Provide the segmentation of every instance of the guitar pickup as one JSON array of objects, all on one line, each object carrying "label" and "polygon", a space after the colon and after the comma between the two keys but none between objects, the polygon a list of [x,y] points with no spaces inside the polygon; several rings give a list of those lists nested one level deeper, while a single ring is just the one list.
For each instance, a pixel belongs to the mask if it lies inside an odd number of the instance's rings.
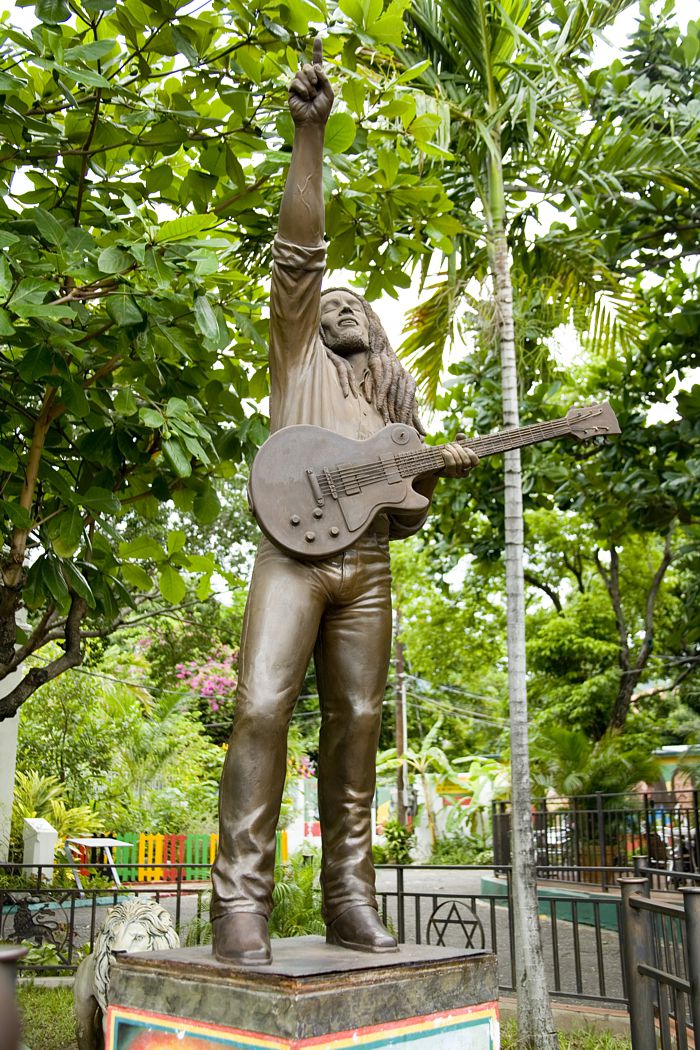
[{"label": "guitar pickup", "polygon": [[337,476],[341,483],[345,495],[355,495],[361,493],[361,487],[351,466],[349,465],[343,466],[338,464],[337,469]]},{"label": "guitar pickup", "polygon": [[316,504],[320,507],[324,507],[324,498],[314,470],[306,468],[306,475],[313,493]]},{"label": "guitar pickup", "polygon": [[397,465],[395,457],[389,454],[380,457],[386,480],[390,485],[400,482],[402,478]]}]

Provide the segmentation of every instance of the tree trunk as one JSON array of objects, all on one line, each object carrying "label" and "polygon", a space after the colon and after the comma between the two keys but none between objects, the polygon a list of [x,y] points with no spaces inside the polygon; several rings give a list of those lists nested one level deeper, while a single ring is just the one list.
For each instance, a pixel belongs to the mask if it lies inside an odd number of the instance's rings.
[{"label": "tree trunk", "polygon": [[[523,518],[520,452],[516,450],[505,453],[505,541],[508,671],[511,739],[512,811],[512,882],[514,917],[518,1036],[519,1047],[553,1050],[557,1045],[546,979],[538,913],[535,850],[532,824],[527,711],[523,556]],[[506,427],[519,427],[519,417],[512,292],[508,247],[504,231],[502,210],[494,208],[493,264],[498,317],[501,364],[503,414]]]},{"label": "tree trunk", "polygon": [[[395,733],[397,758],[401,760],[406,750],[406,709],[404,651],[400,633],[401,627],[401,612],[400,607],[397,603],[396,614],[395,647],[396,658],[395,663],[396,676],[395,699]],[[397,820],[403,826],[408,825],[406,801],[408,785],[406,764],[404,760],[399,763],[397,770],[396,786],[397,794]]]}]

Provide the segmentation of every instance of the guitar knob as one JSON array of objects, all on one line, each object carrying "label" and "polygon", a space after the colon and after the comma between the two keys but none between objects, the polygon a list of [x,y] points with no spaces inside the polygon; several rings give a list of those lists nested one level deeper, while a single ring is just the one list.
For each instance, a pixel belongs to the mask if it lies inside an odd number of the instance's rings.
[{"label": "guitar knob", "polygon": [[298,526],[300,523],[301,518],[297,515],[292,515],[290,518],[290,524],[293,526]]},{"label": "guitar knob", "polygon": [[323,515],[323,511],[319,508],[315,508],[313,512],[313,516],[317,519],[320,519]]},{"label": "guitar knob", "polygon": [[337,537],[339,534],[339,528],[335,526],[332,526],[330,530],[330,535],[333,537]]},{"label": "guitar knob", "polygon": [[305,534],[305,540],[310,543],[314,542],[315,538],[315,533],[312,531],[307,531]]}]

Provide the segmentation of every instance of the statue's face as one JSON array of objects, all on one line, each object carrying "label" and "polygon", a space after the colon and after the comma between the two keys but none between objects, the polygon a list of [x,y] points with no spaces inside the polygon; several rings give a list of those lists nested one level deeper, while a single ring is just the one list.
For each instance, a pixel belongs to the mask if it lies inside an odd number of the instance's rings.
[{"label": "statue's face", "polygon": [[336,353],[344,356],[369,350],[369,323],[361,303],[353,294],[343,291],[326,293],[321,299],[321,330],[324,341],[328,347]]}]

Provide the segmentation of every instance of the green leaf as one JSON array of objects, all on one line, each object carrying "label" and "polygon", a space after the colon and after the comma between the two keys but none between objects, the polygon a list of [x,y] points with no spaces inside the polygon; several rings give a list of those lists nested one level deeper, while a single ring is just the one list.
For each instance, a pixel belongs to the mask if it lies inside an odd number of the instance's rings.
[{"label": "green leaf", "polygon": [[19,462],[17,456],[13,450],[2,445],[0,445],[0,472],[13,472],[17,467]]},{"label": "green leaf", "polygon": [[348,81],[343,85],[342,92],[342,97],[352,111],[359,116],[362,114],[367,93],[367,86],[361,79],[353,79]]},{"label": "green leaf", "polygon": [[195,496],[193,507],[193,511],[198,521],[202,524],[211,524],[219,516],[221,509],[221,505],[217,494],[213,486],[208,486]]},{"label": "green leaf", "polygon": [[397,15],[386,15],[367,25],[367,31],[377,40],[383,43],[392,44],[396,45],[397,47],[401,45],[404,26],[403,19]]},{"label": "green leaf", "polygon": [[108,296],[106,302],[106,308],[109,315],[116,324],[120,327],[127,327],[131,325],[141,324],[144,318],[132,296],[127,292],[120,292]]},{"label": "green leaf", "polygon": [[156,243],[164,243],[178,241],[192,236],[207,228],[211,228],[216,225],[216,217],[200,214],[183,216],[177,219],[165,222],[159,227],[154,239]]},{"label": "green leaf", "polygon": [[39,278],[26,278],[21,279],[10,301],[10,306],[13,310],[16,304],[23,303],[43,304],[47,294],[55,291],[57,286],[51,281]]},{"label": "green leaf", "polygon": [[174,605],[178,604],[182,601],[186,594],[186,585],[184,580],[174,567],[166,564],[159,575],[158,582],[160,591],[165,600]]},{"label": "green leaf", "polygon": [[150,408],[141,408],[139,412],[139,418],[144,425],[152,429],[159,429],[165,425],[165,420],[160,411]]},{"label": "green leaf", "polygon": [[47,553],[39,558],[36,564],[41,581],[45,588],[58,604],[62,606],[68,598],[69,594],[66,582],[61,571],[60,562],[53,554]]},{"label": "green leaf", "polygon": [[69,62],[73,60],[86,61],[90,61],[101,58],[109,54],[117,45],[117,41],[113,39],[102,39],[64,49],[63,60]]},{"label": "green leaf", "polygon": [[124,388],[120,388],[117,392],[114,398],[113,403],[115,411],[124,416],[130,416],[137,412],[137,403],[131,390]]},{"label": "green leaf", "polygon": [[343,153],[351,146],[355,139],[356,133],[356,122],[350,113],[340,111],[331,114],[327,123],[324,144],[326,149],[333,153]]},{"label": "green leaf", "polygon": [[400,84],[409,82],[419,76],[430,67],[431,63],[430,58],[411,66],[407,69],[397,78],[396,83]]},{"label": "green leaf", "polygon": [[180,551],[186,546],[186,533],[182,530],[173,530],[168,532],[167,537],[167,550],[169,556]]},{"label": "green leaf", "polygon": [[219,327],[217,319],[213,309],[207,297],[203,295],[198,295],[194,301],[194,310],[197,326],[199,330],[205,338],[214,341],[218,341],[219,335]]},{"label": "green leaf", "polygon": [[178,441],[174,439],[168,439],[162,442],[163,452],[168,462],[176,474],[180,477],[187,477],[191,475],[192,469],[190,459]]},{"label": "green leaf", "polygon": [[121,566],[121,574],[124,580],[131,586],[141,591],[148,592],[153,588],[153,581],[150,575],[144,570],[142,566],[129,562],[124,562]]},{"label": "green leaf", "polygon": [[119,512],[121,505],[119,500],[110,490],[95,486],[91,486],[86,493],[79,495],[79,499],[82,505],[92,513],[96,514],[113,515]]},{"label": "green leaf", "polygon": [[157,563],[164,561],[166,557],[166,552],[160,543],[152,537],[147,535],[141,535],[130,541],[124,541],[119,544],[119,554],[123,558],[146,560],[151,560]]},{"label": "green leaf", "polygon": [[83,534],[83,521],[82,516],[78,508],[72,508],[61,516],[58,535],[53,540],[53,549],[60,557],[69,558],[73,556],[81,545]]},{"label": "green leaf", "polygon": [[15,329],[11,321],[10,315],[6,309],[0,307],[0,336],[11,336],[15,334]]},{"label": "green leaf", "polygon": [[104,249],[99,255],[97,261],[98,268],[104,273],[121,273],[130,268],[134,262],[133,257],[127,252],[116,246],[111,246]]},{"label": "green leaf", "polygon": [[339,5],[340,9],[355,23],[359,26],[364,25],[364,13],[361,0],[340,0]]},{"label": "green leaf", "polygon": [[62,564],[63,573],[70,588],[72,590],[87,603],[88,607],[95,608],[96,604],[95,597],[90,587],[86,578],[74,563],[70,561],[64,561]]},{"label": "green leaf", "polygon": [[195,589],[196,596],[199,600],[204,601],[210,597],[213,592],[213,590],[210,577],[208,575],[200,578]]},{"label": "green leaf", "polygon": [[0,508],[3,512],[10,520],[15,527],[20,528],[31,528],[31,517],[28,511],[15,502],[0,500]]},{"label": "green leaf", "polygon": [[77,83],[100,88],[111,88],[112,86],[105,77],[93,70],[85,68],[72,68],[56,64],[56,69]]},{"label": "green leaf", "polygon": [[66,0],[37,0],[34,9],[39,20],[50,25],[59,24],[68,20],[70,16],[70,10]]}]

